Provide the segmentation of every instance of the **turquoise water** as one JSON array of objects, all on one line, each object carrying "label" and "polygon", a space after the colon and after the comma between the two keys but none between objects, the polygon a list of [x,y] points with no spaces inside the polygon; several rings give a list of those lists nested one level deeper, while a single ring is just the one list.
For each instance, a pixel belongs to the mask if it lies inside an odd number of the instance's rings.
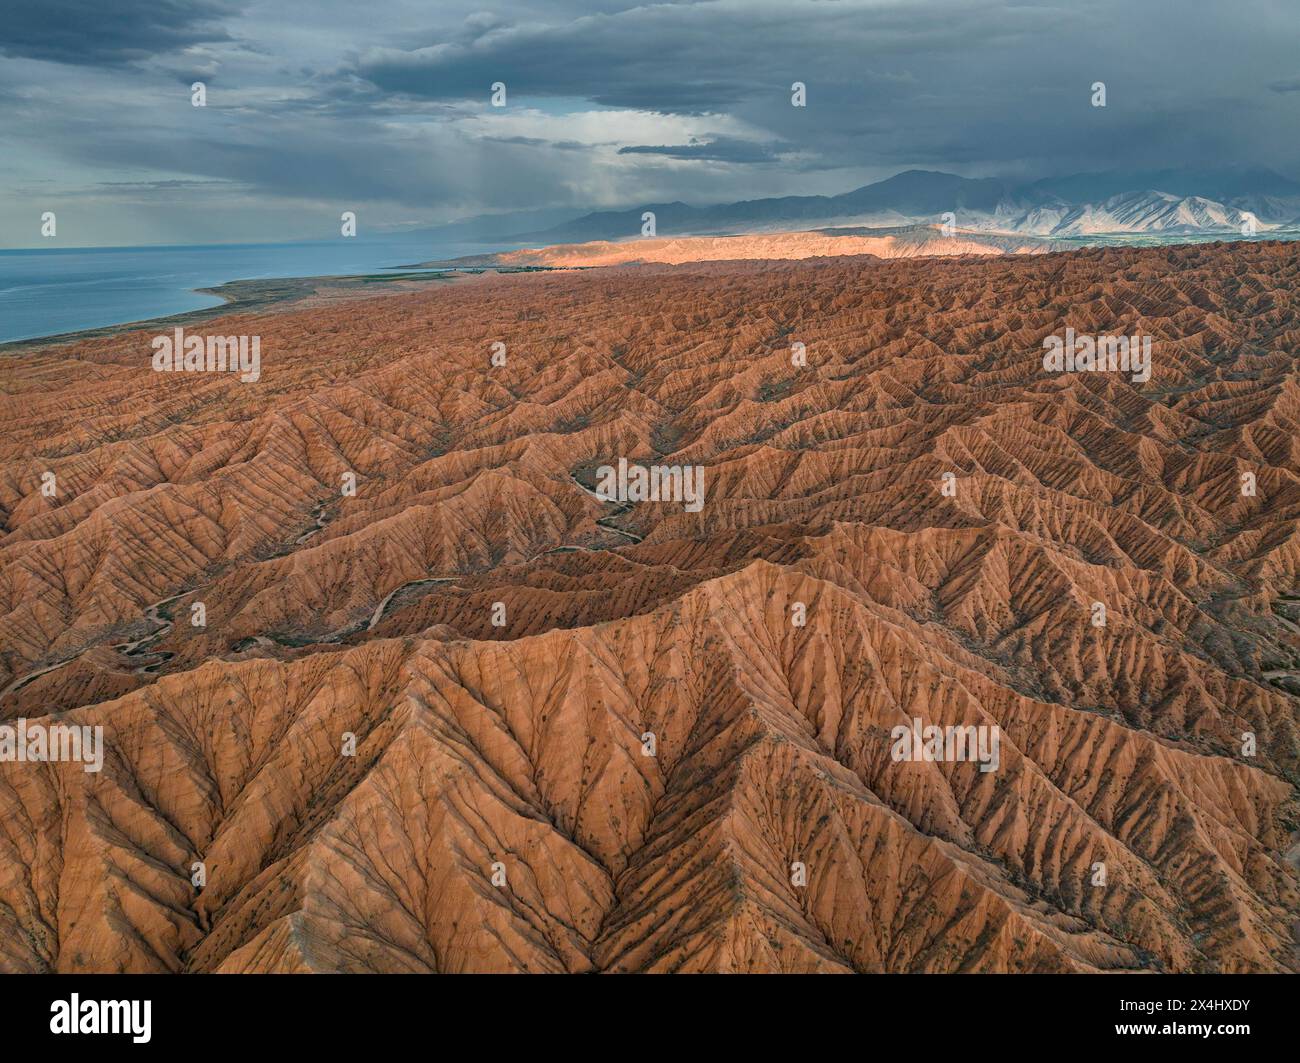
[{"label": "turquoise water", "polygon": [[480,244],[431,244],[427,238],[399,236],[383,239],[340,238],[332,241],[294,243],[120,248],[0,250],[0,343],[142,320],[219,305],[223,300],[193,290],[237,280],[379,272],[414,262],[444,259],[496,250]]}]

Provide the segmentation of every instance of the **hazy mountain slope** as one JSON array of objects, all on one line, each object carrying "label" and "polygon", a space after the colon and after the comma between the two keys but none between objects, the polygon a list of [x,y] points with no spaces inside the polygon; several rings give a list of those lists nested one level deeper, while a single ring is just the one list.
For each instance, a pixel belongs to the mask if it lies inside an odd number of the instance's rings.
[{"label": "hazy mountain slope", "polygon": [[1128,232],[1174,232],[1183,233],[1208,230],[1238,231],[1247,218],[1242,212],[1200,197],[1181,197],[1159,192],[1134,192],[1119,194],[1097,203],[1062,211],[1057,219],[1048,226],[1030,217],[1018,221],[1011,226],[1018,232],[1033,228],[1045,235],[1060,236]]},{"label": "hazy mountain slope", "polygon": [[941,223],[950,211],[960,227],[1037,235],[1061,236],[1100,233],[1184,231],[1239,232],[1243,211],[1249,211],[1263,225],[1290,223],[1300,215],[1300,184],[1263,168],[1224,168],[1212,170],[1119,171],[1076,175],[1027,183],[996,179],[970,179],[933,171],[911,170],[841,195],[773,198],[704,207],[675,203],[650,204],[626,210],[594,212],[551,228],[522,234],[518,239],[543,244],[627,239],[641,234],[643,212],[654,212],[659,235],[745,233],[836,224],[888,225]]}]

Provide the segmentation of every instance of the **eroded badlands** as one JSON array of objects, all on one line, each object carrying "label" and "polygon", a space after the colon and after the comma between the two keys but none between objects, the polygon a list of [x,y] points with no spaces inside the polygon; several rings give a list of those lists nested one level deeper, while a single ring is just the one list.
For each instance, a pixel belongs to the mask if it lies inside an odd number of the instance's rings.
[{"label": "eroded badlands", "polygon": [[[0,971],[1276,971],[1297,969],[1297,771],[1300,767],[1300,246],[1255,243],[1005,257],[702,265],[484,277],[381,300],[203,322],[202,332],[261,336],[261,378],[151,371],[149,329],[0,359],[0,718],[103,726],[105,765],[0,763]],[[704,506],[604,503],[589,492],[595,467],[621,458],[705,469]],[[1065,331],[1152,336],[1152,377],[1043,371],[1042,340]],[[1001,764],[895,762],[889,732],[912,719],[1000,728]]]}]

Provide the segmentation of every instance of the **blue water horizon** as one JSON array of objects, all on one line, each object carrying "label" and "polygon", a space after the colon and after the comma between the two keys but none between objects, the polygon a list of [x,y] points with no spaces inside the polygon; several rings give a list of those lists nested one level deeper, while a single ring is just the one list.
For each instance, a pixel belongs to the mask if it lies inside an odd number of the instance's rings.
[{"label": "blue water horizon", "polygon": [[378,273],[425,261],[442,260],[519,246],[436,242],[426,234],[401,234],[367,239],[360,237],[316,241],[116,247],[0,249],[0,342],[19,341],[138,322],[223,305],[224,299],[196,289],[213,288],[232,281]]}]

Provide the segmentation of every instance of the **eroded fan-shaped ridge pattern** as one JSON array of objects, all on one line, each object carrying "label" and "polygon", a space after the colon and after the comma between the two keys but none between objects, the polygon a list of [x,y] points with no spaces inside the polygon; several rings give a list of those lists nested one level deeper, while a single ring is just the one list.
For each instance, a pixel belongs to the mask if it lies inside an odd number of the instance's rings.
[{"label": "eroded fan-shaped ridge pattern", "polygon": [[[223,318],[202,331],[261,336],[262,378],[151,372],[148,330],[5,358],[0,468],[0,718],[103,725],[108,749],[101,773],[68,763],[0,764],[0,969],[15,971],[1271,971],[1296,969],[1300,644],[1300,248],[1257,243],[972,259],[723,264],[490,277],[358,304]],[[603,502],[590,491],[596,466],[619,459],[703,467],[706,504]],[[1041,340],[1065,330],[1153,337],[1153,375],[1044,372]],[[890,729],[913,720],[999,728],[1000,768],[893,760]]]}]

